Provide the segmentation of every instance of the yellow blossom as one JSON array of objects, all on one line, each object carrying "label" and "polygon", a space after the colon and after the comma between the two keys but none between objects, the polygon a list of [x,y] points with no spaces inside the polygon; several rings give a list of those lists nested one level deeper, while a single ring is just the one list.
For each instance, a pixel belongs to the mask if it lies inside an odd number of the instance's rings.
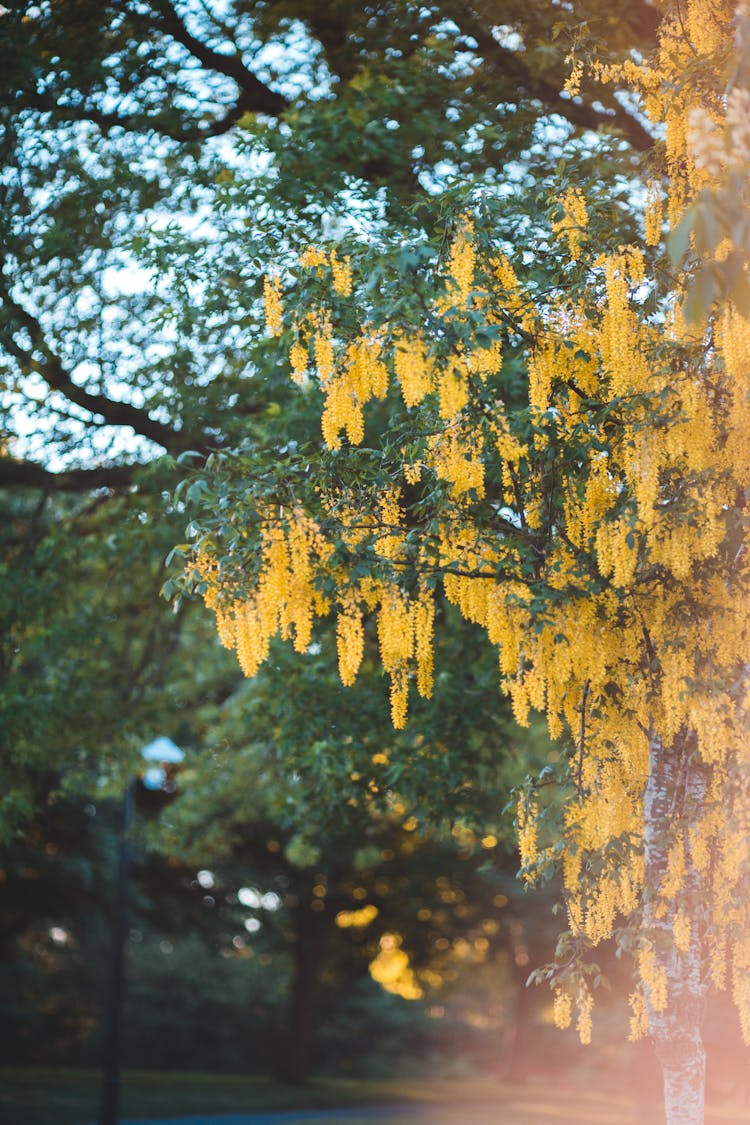
[{"label": "yellow blossom", "polygon": [[280,280],[276,277],[265,276],[263,280],[263,290],[266,326],[270,336],[276,336],[281,333],[283,326],[281,289]]}]

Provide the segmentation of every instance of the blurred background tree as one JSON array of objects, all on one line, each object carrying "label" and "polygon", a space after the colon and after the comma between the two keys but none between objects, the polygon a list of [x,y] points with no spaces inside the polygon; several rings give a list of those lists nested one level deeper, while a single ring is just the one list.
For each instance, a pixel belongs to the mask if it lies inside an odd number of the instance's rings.
[{"label": "blurred background tree", "polygon": [[[303,1081],[312,1066],[331,1073],[381,1074],[424,1067],[438,1056],[443,1068],[461,1039],[454,1066],[508,1067],[517,1073],[519,1038],[541,1008],[523,987],[529,970],[551,954],[555,926],[548,896],[524,897],[514,880],[516,859],[501,828],[499,811],[510,779],[527,768],[535,747],[508,744],[506,757],[496,754],[497,716],[489,705],[490,732],[464,709],[448,708],[447,719],[427,707],[409,731],[395,737],[370,679],[352,692],[338,684],[333,652],[312,653],[301,666],[280,650],[277,669],[307,724],[304,740],[270,670],[240,687],[237,698],[202,705],[194,737],[201,741],[179,781],[180,794],[153,819],[146,791],[140,802],[130,928],[124,1058],[133,1065],[274,1071],[287,1081]],[[60,798],[26,827],[24,837],[1,853],[0,899],[4,908],[5,1023],[9,1061],[90,1063],[96,1060],[100,975],[108,935],[113,857],[118,838],[113,801]],[[486,701],[493,670],[489,661],[468,667],[445,690]],[[431,810],[437,757],[444,763],[446,825],[437,825]],[[404,739],[417,742],[412,752],[418,768],[398,782]],[[464,738],[476,754],[473,766],[465,749],[448,739]]]}]

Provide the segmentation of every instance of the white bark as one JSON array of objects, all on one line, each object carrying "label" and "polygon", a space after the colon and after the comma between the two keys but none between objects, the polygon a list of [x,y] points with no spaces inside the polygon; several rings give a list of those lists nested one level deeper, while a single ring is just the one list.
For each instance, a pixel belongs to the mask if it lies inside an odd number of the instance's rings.
[{"label": "white bark", "polygon": [[707,769],[695,756],[690,734],[681,734],[669,748],[651,731],[649,775],[644,794],[645,846],[645,873],[644,936],[652,943],[659,962],[666,971],[668,995],[666,1009],[655,1012],[647,989],[649,1028],[663,1072],[666,1125],[702,1125],[704,1118],[705,1056],[701,1033],[706,987],[702,978],[701,934],[703,930],[703,896],[700,875],[687,854],[685,883],[679,897],[691,920],[691,943],[686,953],[678,953],[673,944],[672,924],[678,903],[670,904],[660,917],[657,896],[667,867],[670,835],[681,823],[687,828],[703,803],[707,787]]}]

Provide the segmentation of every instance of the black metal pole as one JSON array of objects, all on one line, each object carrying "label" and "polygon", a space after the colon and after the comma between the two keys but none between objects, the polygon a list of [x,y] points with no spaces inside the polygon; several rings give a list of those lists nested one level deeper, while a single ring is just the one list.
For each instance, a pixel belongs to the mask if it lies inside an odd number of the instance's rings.
[{"label": "black metal pole", "polygon": [[123,799],[112,939],[107,974],[106,990],[103,1014],[103,1038],[102,1079],[98,1125],[117,1125],[120,1087],[120,1048],[124,975],[124,958],[127,922],[128,888],[131,854],[130,831],[135,815],[135,794],[137,782],[134,778],[128,786]]}]

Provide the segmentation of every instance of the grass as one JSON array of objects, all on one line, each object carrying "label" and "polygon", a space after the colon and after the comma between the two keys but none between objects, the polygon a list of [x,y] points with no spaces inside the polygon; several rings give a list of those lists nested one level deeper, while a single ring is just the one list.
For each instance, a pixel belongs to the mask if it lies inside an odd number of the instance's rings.
[{"label": "grass", "polygon": [[[390,1125],[417,1125],[417,1121],[435,1125],[490,1125],[497,1125],[498,1111],[487,1103],[504,1103],[507,1110],[511,1087],[485,1081],[364,1081],[340,1079],[318,1079],[303,1087],[282,1086],[267,1078],[228,1075],[186,1074],[135,1071],[123,1074],[121,1109],[122,1118],[174,1117],[187,1114],[210,1115],[365,1105],[411,1103],[409,1111],[387,1119]],[[21,1069],[0,1069],[0,1120],[5,1125],[80,1125],[97,1120],[99,1075],[92,1071]],[[348,1119],[337,1119],[337,1125],[358,1125],[365,1120],[355,1112]],[[545,1118],[523,1116],[518,1121],[541,1120]],[[583,1120],[577,1109],[569,1121]],[[510,1114],[503,1113],[503,1121],[511,1125]],[[518,1087],[516,1100],[525,1095]]]},{"label": "grass", "polygon": [[[193,1115],[199,1116],[319,1108],[323,1112],[313,1125],[325,1125],[327,1108],[397,1104],[401,1107],[388,1117],[368,1118],[354,1107],[347,1117],[335,1117],[335,1125],[425,1125],[572,1125],[576,1122],[603,1125],[628,1125],[636,1120],[646,1125],[661,1119],[641,1111],[636,1119],[634,1105],[624,1099],[560,1085],[534,1086],[495,1082],[487,1079],[432,1081],[366,1081],[339,1079],[319,1079],[299,1088],[282,1086],[267,1078],[227,1075],[131,1071],[123,1076],[121,1118],[166,1118]],[[79,1125],[97,1120],[99,1075],[91,1071],[0,1068],[0,1121],[5,1125]],[[750,1124],[750,1112],[708,1112],[706,1120],[721,1125]]]},{"label": "grass", "polygon": [[[367,1084],[317,1080],[304,1087],[286,1087],[266,1078],[216,1074],[127,1071],[122,1076],[120,1113],[122,1117],[166,1117],[193,1114],[249,1113],[315,1106],[337,1106],[376,1101],[378,1091]],[[0,1069],[0,1121],[5,1125],[78,1125],[96,1120],[98,1107],[100,1075],[95,1071],[52,1069],[6,1069]]]},{"label": "grass", "polygon": [[[452,1084],[431,1084],[419,1082],[394,1082],[335,1079],[317,1079],[302,1087],[283,1086],[268,1078],[194,1073],[173,1073],[130,1071],[123,1074],[120,1113],[123,1118],[239,1113],[381,1104],[385,1102],[427,1102],[456,1093]],[[81,1070],[0,1068],[0,1121],[5,1125],[78,1125],[96,1120],[100,1080],[98,1072]]]}]

